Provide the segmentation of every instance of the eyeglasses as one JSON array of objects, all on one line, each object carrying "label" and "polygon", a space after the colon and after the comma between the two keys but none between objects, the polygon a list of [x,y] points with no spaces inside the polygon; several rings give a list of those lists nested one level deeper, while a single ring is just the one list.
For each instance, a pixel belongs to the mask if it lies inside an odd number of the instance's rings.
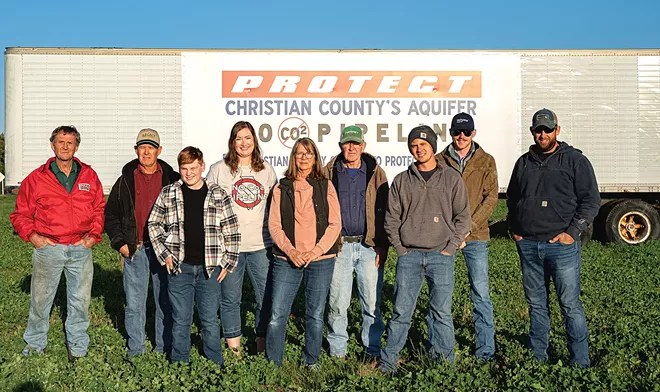
[{"label": "eyeglasses", "polygon": [[296,153],[295,156],[296,158],[301,159],[305,158],[310,159],[314,158],[315,156],[314,152],[305,152],[301,153]]},{"label": "eyeglasses", "polygon": [[532,130],[533,133],[538,135],[542,133],[550,134],[556,131],[556,127],[554,128],[540,127]]},{"label": "eyeglasses", "polygon": [[460,135],[462,133],[467,137],[471,136],[473,132],[473,130],[469,130],[465,129],[461,130],[462,129],[453,129],[455,130],[450,130],[450,134],[452,137],[456,137]]}]

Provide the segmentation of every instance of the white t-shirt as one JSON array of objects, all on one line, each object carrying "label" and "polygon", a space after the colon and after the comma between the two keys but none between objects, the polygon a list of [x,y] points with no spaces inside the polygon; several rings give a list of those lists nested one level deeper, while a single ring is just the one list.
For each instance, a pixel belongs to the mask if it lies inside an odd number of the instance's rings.
[{"label": "white t-shirt", "polygon": [[260,250],[273,245],[268,229],[267,203],[270,193],[277,182],[277,176],[272,166],[264,161],[265,168],[259,172],[253,172],[251,166],[239,166],[237,171],[233,176],[228,165],[222,160],[211,166],[206,179],[210,182],[217,184],[232,197],[232,206],[238,219],[241,236],[240,252],[250,252]]}]

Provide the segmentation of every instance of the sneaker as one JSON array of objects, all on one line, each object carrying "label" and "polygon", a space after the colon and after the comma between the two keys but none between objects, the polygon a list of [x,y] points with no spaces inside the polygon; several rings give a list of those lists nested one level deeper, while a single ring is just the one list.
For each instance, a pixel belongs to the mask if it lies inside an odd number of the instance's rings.
[{"label": "sneaker", "polygon": [[397,370],[395,366],[395,368],[391,368],[388,366],[386,366],[384,362],[383,363],[379,357],[378,359],[375,368],[379,370],[384,374],[389,375],[396,373]]},{"label": "sneaker", "polygon": [[22,351],[22,356],[27,357],[34,354],[35,355],[44,355],[45,353],[45,349],[36,349],[28,345],[26,345],[24,349]]},{"label": "sneaker", "polygon": [[380,362],[380,356],[373,356],[367,355],[365,359],[365,363],[372,369],[376,369],[378,366]]},{"label": "sneaker", "polygon": [[256,353],[259,354],[264,353],[266,348],[266,338],[264,337],[257,337],[256,340]]},{"label": "sneaker", "polygon": [[86,353],[82,355],[74,355],[69,348],[68,344],[66,344],[68,357],[68,361],[71,363],[73,363],[75,362],[86,355]]},{"label": "sneaker", "polygon": [[68,360],[70,363],[74,363],[79,359],[84,357],[84,355],[82,356],[76,356],[72,354],[69,351],[68,356]]}]

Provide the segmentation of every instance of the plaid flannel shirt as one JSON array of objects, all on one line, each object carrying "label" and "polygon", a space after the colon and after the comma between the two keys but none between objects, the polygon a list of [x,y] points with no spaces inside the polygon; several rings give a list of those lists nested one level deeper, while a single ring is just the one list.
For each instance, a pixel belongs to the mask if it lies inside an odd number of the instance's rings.
[{"label": "plaid flannel shirt", "polygon": [[[238,220],[232,208],[232,198],[216,184],[207,183],[208,193],[204,202],[205,263],[206,270],[210,277],[215,266],[220,266],[232,273],[239,260],[239,248],[241,237],[239,230]],[[152,245],[159,261],[163,266],[167,257],[172,257],[176,272],[185,258],[184,208],[183,195],[181,188],[183,182],[180,180],[163,188],[154,205],[147,222],[148,230]]]}]

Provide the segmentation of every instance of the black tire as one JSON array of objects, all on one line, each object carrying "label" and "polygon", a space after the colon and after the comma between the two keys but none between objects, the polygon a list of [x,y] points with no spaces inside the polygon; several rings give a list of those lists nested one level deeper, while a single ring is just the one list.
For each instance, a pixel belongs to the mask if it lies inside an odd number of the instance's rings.
[{"label": "black tire", "polygon": [[608,240],[615,243],[627,245],[631,245],[640,244],[652,239],[657,238],[660,234],[660,216],[655,208],[649,204],[639,199],[627,199],[616,203],[611,206],[605,220],[605,235]]},{"label": "black tire", "polygon": [[612,200],[609,200],[601,206],[597,215],[594,220],[593,225],[593,232],[592,239],[596,240],[604,244],[608,242],[606,231],[606,221],[607,217],[611,210],[613,206],[621,201],[621,199],[616,199]]},{"label": "black tire", "polygon": [[581,246],[584,246],[592,239],[594,227],[592,223],[586,228],[588,229],[581,233],[580,238],[581,242]]}]

